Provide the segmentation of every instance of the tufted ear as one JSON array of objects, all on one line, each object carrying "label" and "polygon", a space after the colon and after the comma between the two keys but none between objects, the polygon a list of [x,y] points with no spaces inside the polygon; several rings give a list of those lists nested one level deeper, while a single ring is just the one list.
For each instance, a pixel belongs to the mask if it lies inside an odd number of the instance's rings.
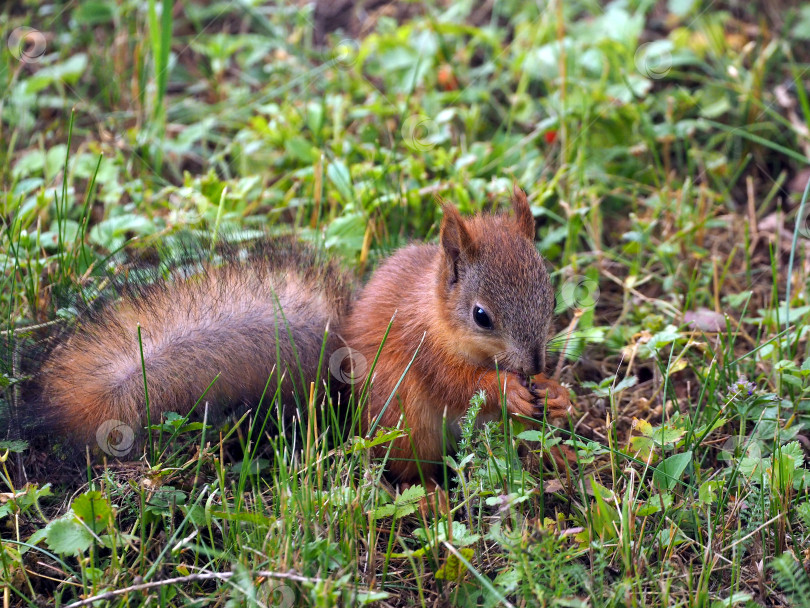
[{"label": "tufted ear", "polygon": [[442,207],[444,215],[441,227],[440,239],[443,252],[451,279],[454,283],[459,277],[459,272],[475,253],[476,246],[469,232],[461,215],[455,207],[445,203]]},{"label": "tufted ear", "polygon": [[536,231],[534,218],[525,192],[514,183],[513,190],[512,202],[515,215],[515,219],[519,232],[531,240],[535,240]]}]

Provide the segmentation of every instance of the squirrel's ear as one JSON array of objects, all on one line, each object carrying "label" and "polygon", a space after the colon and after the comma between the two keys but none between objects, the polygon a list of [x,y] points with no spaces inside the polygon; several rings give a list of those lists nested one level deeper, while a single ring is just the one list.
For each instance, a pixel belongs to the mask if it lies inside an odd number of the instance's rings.
[{"label": "squirrel's ear", "polygon": [[466,227],[463,218],[455,207],[445,203],[442,207],[444,215],[441,227],[441,245],[450,270],[456,280],[458,276],[458,269],[459,263],[467,260],[474,253],[475,247],[473,240]]},{"label": "squirrel's ear", "polygon": [[535,239],[536,231],[534,218],[525,192],[514,183],[512,201],[516,221],[519,231],[533,241]]}]

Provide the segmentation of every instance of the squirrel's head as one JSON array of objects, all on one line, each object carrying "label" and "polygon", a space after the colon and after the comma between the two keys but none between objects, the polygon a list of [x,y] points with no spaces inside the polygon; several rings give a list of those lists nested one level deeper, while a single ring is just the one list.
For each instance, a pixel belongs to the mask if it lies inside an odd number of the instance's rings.
[{"label": "squirrel's head", "polygon": [[528,376],[544,372],[547,341],[554,308],[554,294],[544,262],[534,246],[535,224],[525,193],[515,185],[512,201],[515,216],[486,214],[464,219],[452,205],[445,205],[441,233],[441,269],[439,275],[439,295],[447,304],[445,321],[453,343],[453,350],[462,352],[469,362],[486,367],[510,371]]}]

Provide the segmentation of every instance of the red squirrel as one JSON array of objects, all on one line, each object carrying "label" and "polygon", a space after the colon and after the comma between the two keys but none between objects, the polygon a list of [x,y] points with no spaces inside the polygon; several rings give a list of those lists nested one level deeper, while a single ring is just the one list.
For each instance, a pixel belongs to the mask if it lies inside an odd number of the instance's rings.
[{"label": "red squirrel", "polygon": [[[443,458],[443,428],[458,434],[459,422],[469,407],[471,398],[479,389],[486,391],[486,401],[479,414],[483,422],[501,417],[501,394],[505,394],[507,413],[541,419],[547,406],[549,419],[564,417],[571,405],[567,390],[543,375],[554,307],[554,293],[545,265],[534,245],[535,224],[525,193],[515,186],[512,200],[514,216],[482,214],[465,220],[453,206],[445,204],[439,244],[414,245],[400,249],[382,263],[358,297],[342,329],[347,344],[372,362],[392,318],[390,330],[377,362],[362,425],[366,431],[378,420],[382,427],[396,427],[401,414],[409,434],[394,441],[387,468],[396,481],[410,483],[422,479],[434,487]],[[413,364],[396,389],[396,397],[382,410],[413,357]],[[389,446],[376,448],[383,456]]]},{"label": "red squirrel", "polygon": [[[567,390],[543,375],[555,298],[545,264],[534,245],[535,223],[524,191],[514,187],[512,214],[480,214],[465,220],[453,206],[444,204],[440,243],[404,247],[385,260],[356,297],[352,278],[334,263],[291,238],[271,239],[246,257],[234,256],[222,265],[204,262],[200,271],[125,290],[123,295],[81,316],[73,328],[57,338],[33,380],[36,405],[51,426],[77,444],[95,444],[99,427],[114,419],[140,432],[147,422],[147,396],[151,421],[156,422],[164,412],[188,413],[203,394],[212,414],[241,406],[253,406],[278,394],[287,417],[305,402],[311,382],[321,382],[331,354],[346,346],[373,362],[390,322],[394,319],[376,365],[362,417],[364,433],[374,426],[395,427],[403,413],[408,436],[395,439],[387,469],[395,481],[436,483],[444,444],[443,427],[455,432],[475,393],[484,389],[487,398],[479,416],[486,421],[501,416],[500,394],[505,394],[507,413],[534,418],[563,416],[571,406]],[[400,380],[395,397],[383,408]],[[385,454],[388,446],[379,446],[377,455]]]}]

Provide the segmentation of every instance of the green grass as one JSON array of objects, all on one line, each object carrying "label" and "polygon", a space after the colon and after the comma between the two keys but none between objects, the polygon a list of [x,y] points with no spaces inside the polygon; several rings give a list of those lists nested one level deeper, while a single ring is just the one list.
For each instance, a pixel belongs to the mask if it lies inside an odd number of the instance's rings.
[{"label": "green grass", "polygon": [[[366,439],[335,440],[333,427],[299,429],[302,439],[261,437],[265,422],[249,414],[223,428],[177,419],[150,422],[159,427],[140,461],[89,463],[84,474],[66,474],[60,447],[0,443],[0,580],[5,606],[62,605],[131,586],[139,588],[92,605],[221,605],[682,606],[807,605],[810,531],[807,454],[810,443],[809,201],[802,200],[810,153],[808,86],[810,13],[784,5],[777,14],[707,2],[558,2],[542,8],[505,0],[483,16],[469,3],[396,4],[371,12],[357,41],[338,31],[315,43],[315,10],[305,3],[86,1],[60,4],[23,0],[0,8],[0,299],[5,335],[0,419],[6,422],[19,384],[19,345],[36,332],[24,328],[76,316],[64,294],[94,299],[97,273],[122,265],[128,242],[166,243],[179,230],[235,234],[292,231],[323,246],[362,277],[397,245],[437,237],[440,196],[468,212],[503,206],[514,181],[526,188],[540,225],[538,243],[559,289],[555,369],[577,394],[577,414],[566,428],[523,432],[508,425],[467,426],[458,452],[450,457],[452,513],[434,520],[419,514],[419,486],[393,498]],[[562,441],[578,450],[577,465],[561,471],[540,454]],[[22,486],[21,463],[34,482]]]}]

